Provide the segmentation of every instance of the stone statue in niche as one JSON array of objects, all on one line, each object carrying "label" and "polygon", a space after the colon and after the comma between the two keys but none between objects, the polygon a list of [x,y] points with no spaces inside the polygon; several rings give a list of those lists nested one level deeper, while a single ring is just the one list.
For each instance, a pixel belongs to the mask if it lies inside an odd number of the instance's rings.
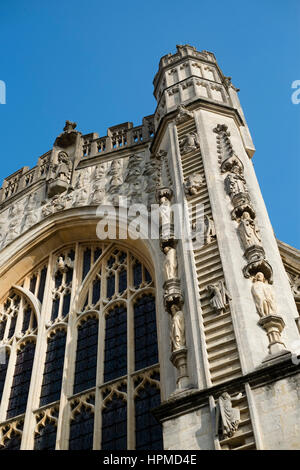
[{"label": "stone statue in niche", "polygon": [[231,197],[239,193],[245,193],[247,192],[246,181],[244,177],[240,172],[240,168],[236,165],[232,167],[232,172],[228,174],[226,178],[225,179],[225,187],[227,194]]},{"label": "stone statue in niche", "polygon": [[251,246],[256,245],[261,245],[261,239],[259,230],[256,225],[255,221],[250,216],[249,212],[246,211],[242,214],[239,225],[237,230],[243,246],[245,250]]},{"label": "stone statue in niche", "polygon": [[100,204],[104,200],[105,194],[105,186],[106,180],[105,175],[106,171],[105,166],[103,164],[96,167],[95,172],[94,180],[93,184],[92,201],[93,202]]},{"label": "stone statue in niche", "polygon": [[168,281],[172,279],[177,279],[178,277],[178,264],[176,250],[173,246],[167,245],[166,244],[163,248],[163,253],[165,254],[164,267],[164,275],[165,281]]},{"label": "stone statue in niche", "polygon": [[233,408],[232,403],[237,401],[242,398],[242,394],[240,393],[235,397],[231,397],[226,391],[218,398],[218,403],[216,417],[216,434],[222,436],[222,439],[231,438],[237,430],[240,422],[240,410],[237,408]]},{"label": "stone statue in niche", "polygon": [[199,142],[197,134],[195,132],[191,132],[191,133],[186,134],[183,139],[180,140],[180,145],[182,145],[182,152],[180,153],[184,154],[188,153],[198,148],[199,148]]},{"label": "stone statue in niche", "polygon": [[186,180],[184,185],[185,193],[186,195],[191,196],[199,194],[199,193],[201,189],[204,185],[203,179],[200,173],[193,173],[193,174],[188,176]]},{"label": "stone statue in niche", "polygon": [[262,272],[256,272],[258,273],[254,276],[253,283],[251,290],[254,300],[258,314],[262,317],[270,315],[276,315],[276,311],[277,309],[272,288],[269,284]]},{"label": "stone statue in niche", "polygon": [[60,151],[58,155],[58,164],[54,165],[55,177],[56,178],[64,181],[69,183],[72,169],[72,164],[69,157],[67,153],[63,151]]},{"label": "stone statue in niche", "polygon": [[210,300],[210,304],[215,311],[219,314],[223,313],[228,305],[229,300],[231,300],[231,297],[225,286],[223,281],[220,281],[216,284],[209,284],[207,287],[208,292],[211,297]]},{"label": "stone statue in niche", "polygon": [[209,244],[210,243],[216,239],[216,234],[214,222],[212,218],[212,217],[205,215],[204,218],[204,242],[205,244]]},{"label": "stone statue in niche", "polygon": [[186,347],[185,328],[184,315],[179,304],[173,303],[170,308],[171,312],[171,330],[170,334],[171,342],[172,352]]}]

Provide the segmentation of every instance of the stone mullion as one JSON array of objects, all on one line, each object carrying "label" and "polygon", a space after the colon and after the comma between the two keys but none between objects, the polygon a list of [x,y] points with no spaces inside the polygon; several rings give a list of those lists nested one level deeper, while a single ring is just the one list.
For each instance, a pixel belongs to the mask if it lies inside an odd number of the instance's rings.
[{"label": "stone mullion", "polygon": [[39,406],[40,393],[43,375],[45,357],[47,346],[45,339],[46,334],[45,329],[46,316],[48,311],[48,307],[52,302],[51,288],[50,287],[52,280],[52,276],[51,276],[54,263],[54,259],[53,255],[50,255],[48,261],[48,268],[47,272],[43,302],[41,309],[41,313],[38,325],[37,337],[35,347],[35,354],[31,377],[31,381],[28,398],[23,430],[23,434],[21,448],[22,450],[29,449],[33,449],[34,443],[34,429],[36,424],[34,412]]},{"label": "stone mullion", "polygon": [[102,301],[104,292],[104,284],[102,280],[103,276],[104,269],[104,265],[103,261],[99,267],[101,282],[100,300],[99,311],[98,334],[97,366],[96,387],[95,398],[94,421],[94,437],[93,448],[96,450],[101,449],[102,423],[102,398],[101,385],[103,384],[104,372],[104,365],[105,343],[105,325],[104,306]]},{"label": "stone mullion", "polygon": [[[70,407],[68,399],[72,394],[73,380],[74,376],[76,352],[77,340],[76,317],[76,312],[69,312],[68,319],[65,353],[60,401],[60,408],[57,427],[57,433],[56,448],[59,450],[68,449],[68,439],[70,420]],[[79,243],[76,243],[75,250],[75,255],[73,272],[71,294],[70,306],[73,306],[73,301],[79,286],[79,282],[78,272],[80,264],[80,250]]]},{"label": "stone mullion", "polygon": [[134,396],[132,375],[135,368],[135,352],[134,329],[134,315],[133,302],[129,299],[132,295],[131,290],[133,287],[133,262],[129,253],[127,250],[127,361],[128,365],[127,376],[127,447],[129,451],[135,449],[135,415]]}]

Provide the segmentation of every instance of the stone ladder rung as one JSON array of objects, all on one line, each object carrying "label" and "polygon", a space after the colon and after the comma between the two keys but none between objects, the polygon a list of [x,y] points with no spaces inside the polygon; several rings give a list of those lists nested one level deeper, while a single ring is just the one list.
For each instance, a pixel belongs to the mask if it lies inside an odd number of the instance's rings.
[{"label": "stone ladder rung", "polygon": [[230,318],[226,320],[227,321],[221,324],[211,325],[210,328],[205,328],[205,334],[208,339],[209,335],[216,333],[216,332],[221,333],[221,331],[226,330],[228,333],[230,328],[231,331],[233,331],[232,322]]},{"label": "stone ladder rung", "polygon": [[222,372],[235,364],[236,364],[240,365],[237,351],[236,350],[235,354],[227,357],[225,355],[223,358],[219,359],[219,363],[215,365],[210,363],[212,362],[210,358],[209,359],[209,368],[210,372],[212,375],[216,373],[218,373],[218,371],[222,370]]},{"label": "stone ladder rung", "polygon": [[234,335],[231,335],[231,337],[227,339],[228,340],[222,342],[218,342],[218,343],[213,345],[209,345],[207,348],[207,351],[208,355],[212,354],[210,353],[216,351],[221,352],[222,348],[222,346],[236,345],[235,339]]},{"label": "stone ladder rung", "polygon": [[230,356],[237,353],[237,349],[235,345],[234,345],[226,351],[221,351],[217,352],[213,355],[208,355],[208,357],[209,363],[213,363],[215,361],[219,359],[225,358],[227,355]]},{"label": "stone ladder rung", "polygon": [[223,373],[218,375],[211,374],[211,380],[213,385],[218,385],[216,384],[221,383],[241,376],[241,369],[240,365],[235,368],[228,371],[223,371]]},{"label": "stone ladder rung", "polygon": [[[218,314],[212,309],[213,308],[208,306],[203,308],[202,307],[202,311],[203,323],[204,329],[213,325],[222,325],[222,322],[218,320],[218,317],[223,317],[223,314]],[[230,319],[230,314],[229,314],[225,316]]]}]

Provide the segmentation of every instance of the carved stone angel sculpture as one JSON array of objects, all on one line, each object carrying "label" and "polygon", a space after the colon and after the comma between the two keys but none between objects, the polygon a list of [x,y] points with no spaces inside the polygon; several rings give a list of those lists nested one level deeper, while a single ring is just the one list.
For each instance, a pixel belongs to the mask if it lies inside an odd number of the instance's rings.
[{"label": "carved stone angel sculpture", "polygon": [[223,281],[220,281],[216,284],[210,284],[206,287],[208,291],[211,296],[210,303],[213,308],[218,314],[223,313],[223,312],[226,308],[228,304],[228,301],[232,299],[229,293],[225,287]]},{"label": "carved stone angel sculpture", "polygon": [[201,174],[197,173],[193,173],[193,174],[188,176],[184,184],[185,194],[190,196],[198,194],[203,186],[204,185],[203,180]]},{"label": "carved stone angel sculpture", "polygon": [[180,144],[182,144],[182,154],[185,154],[194,150],[197,148],[199,148],[199,141],[196,133],[195,132],[191,132],[191,133],[186,134],[182,140],[181,139]]},{"label": "carved stone angel sculpture", "polygon": [[225,391],[220,397],[218,401],[216,417],[216,433],[217,435],[221,434],[222,438],[232,437],[237,430],[240,422],[240,413],[239,409],[232,407],[232,402],[240,400],[243,394],[239,393],[236,397],[232,397]]},{"label": "carved stone angel sculpture", "polygon": [[276,310],[277,310],[272,288],[269,284],[267,280],[266,281],[263,272],[258,272],[255,276],[253,280],[253,284],[251,290],[255,303],[258,314],[262,317],[270,315],[276,315]]},{"label": "carved stone angel sculpture", "polygon": [[60,272],[62,273],[66,272],[74,266],[74,262],[67,256],[64,258],[63,256],[59,256],[55,264],[54,269],[54,274],[58,273],[56,272]]}]

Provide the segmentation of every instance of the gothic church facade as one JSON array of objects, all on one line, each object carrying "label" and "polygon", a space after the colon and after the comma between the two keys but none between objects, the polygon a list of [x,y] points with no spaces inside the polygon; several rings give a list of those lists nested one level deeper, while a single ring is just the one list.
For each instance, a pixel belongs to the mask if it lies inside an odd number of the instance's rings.
[{"label": "gothic church facade", "polygon": [[[300,255],[298,250],[276,240],[256,178],[252,160],[255,150],[235,87],[219,68],[214,54],[185,45],[161,58],[153,89],[158,104],[153,115],[146,116],[140,126],[134,127],[131,122],[110,127],[103,138],[95,132],[83,135],[69,120],[50,150],[41,156],[33,169],[24,167],[4,180],[0,195],[0,449],[82,449],[142,449],[191,450],[300,449],[299,359]],[[142,225],[148,229],[151,206],[159,208],[157,237],[130,237],[124,227],[133,219],[130,209],[137,203],[143,212]],[[109,238],[100,237],[99,221],[116,226],[115,235]],[[180,224],[176,219],[175,205],[181,208]],[[178,235],[175,225],[187,228]]]}]

